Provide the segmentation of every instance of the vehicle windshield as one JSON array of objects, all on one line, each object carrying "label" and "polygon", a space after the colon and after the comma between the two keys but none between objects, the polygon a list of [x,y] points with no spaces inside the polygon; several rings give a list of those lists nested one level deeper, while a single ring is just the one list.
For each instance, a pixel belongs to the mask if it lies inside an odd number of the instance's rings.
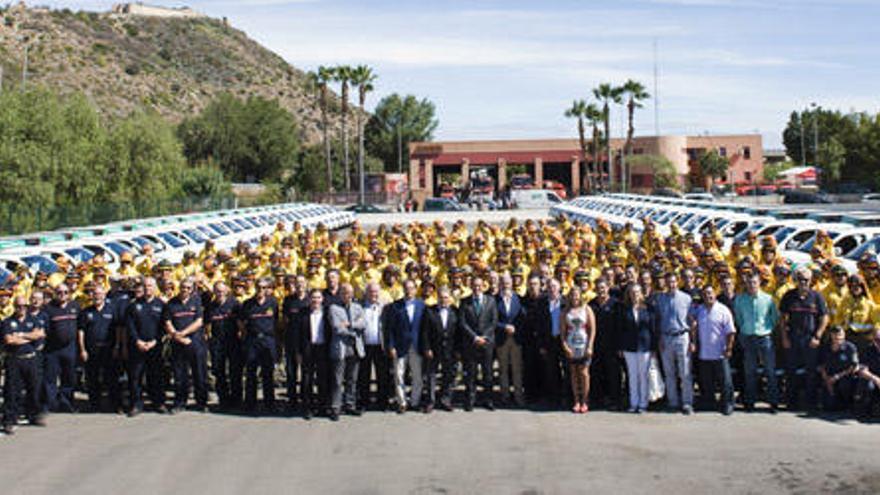
[{"label": "vehicle windshield", "polygon": [[[815,244],[817,237],[814,235],[797,250],[807,253],[809,253]],[[833,232],[828,232],[829,237],[833,240],[839,237],[840,233],[831,231]]]},{"label": "vehicle windshield", "polygon": [[41,255],[30,255],[22,258],[21,261],[29,267],[33,271],[42,271],[49,274],[52,274],[59,271],[57,264],[48,257]]},{"label": "vehicle windshield", "polygon": [[680,227],[684,226],[688,221],[694,214],[692,213],[688,213],[676,219],[675,224],[679,226]]},{"label": "vehicle windshield", "polygon": [[124,252],[126,252],[130,250],[118,242],[107,242],[105,245],[111,249],[116,255],[120,255]]},{"label": "vehicle windshield", "polygon": [[776,231],[773,235],[777,243],[781,244],[789,235],[796,231],[796,227],[784,227]]},{"label": "vehicle windshield", "polygon": [[92,252],[87,249],[79,247],[74,248],[65,249],[65,253],[72,258],[75,263],[77,264],[91,260],[95,256]]},{"label": "vehicle windshield", "polygon": [[173,248],[180,248],[185,246],[186,244],[180,240],[175,236],[168,232],[165,232],[158,234],[160,238]]},{"label": "vehicle windshield", "polygon": [[203,243],[207,240],[202,233],[196,229],[185,229],[183,232],[189,237],[195,241],[199,243]]},{"label": "vehicle windshield", "polygon": [[13,274],[9,271],[2,267],[0,267],[0,285],[4,285],[11,278]]},{"label": "vehicle windshield", "polygon": [[845,256],[848,260],[849,259],[857,261],[862,257],[864,253],[877,253],[880,249],[880,236],[877,236],[861,245]]}]

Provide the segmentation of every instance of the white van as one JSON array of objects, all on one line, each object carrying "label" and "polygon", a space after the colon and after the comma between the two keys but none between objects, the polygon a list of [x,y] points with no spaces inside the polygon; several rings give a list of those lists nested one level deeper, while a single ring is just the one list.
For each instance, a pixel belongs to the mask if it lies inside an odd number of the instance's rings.
[{"label": "white van", "polygon": [[554,191],[542,189],[527,189],[525,190],[510,190],[511,198],[516,207],[525,209],[532,208],[542,208],[555,206],[564,202]]}]

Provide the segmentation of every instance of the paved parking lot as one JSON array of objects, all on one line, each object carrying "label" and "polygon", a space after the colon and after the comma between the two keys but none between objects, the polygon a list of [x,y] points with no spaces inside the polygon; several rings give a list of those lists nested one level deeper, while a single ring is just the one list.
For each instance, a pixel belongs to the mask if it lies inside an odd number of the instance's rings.
[{"label": "paved parking lot", "polygon": [[580,493],[861,493],[880,494],[880,426],[802,417],[786,413],[777,415],[736,413],[730,418],[707,412],[690,417],[664,413],[637,415],[597,411],[581,417],[562,412],[484,411],[430,414],[373,413],[332,423],[325,419],[255,418],[190,412],[171,417],[148,414],[132,419],[110,415],[51,416],[46,429],[22,427],[14,437],[0,437],[0,486],[9,494],[182,493]]}]

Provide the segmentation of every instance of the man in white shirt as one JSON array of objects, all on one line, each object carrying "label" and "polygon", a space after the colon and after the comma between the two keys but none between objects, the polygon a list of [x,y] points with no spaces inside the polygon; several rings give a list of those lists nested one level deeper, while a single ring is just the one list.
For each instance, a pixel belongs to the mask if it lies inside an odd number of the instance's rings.
[{"label": "man in white shirt", "polygon": [[310,419],[314,413],[324,410],[329,404],[330,383],[329,360],[329,343],[330,329],[326,309],[323,304],[323,293],[318,289],[311,289],[309,297],[309,309],[299,313],[300,323],[300,340],[299,351],[302,357],[302,396],[303,415],[306,420]]},{"label": "man in white shirt", "polygon": [[730,415],[734,410],[733,389],[729,360],[732,352],[736,332],[732,312],[724,305],[717,302],[717,297],[711,284],[702,288],[702,304],[693,306],[690,318],[692,327],[697,333],[701,401],[705,409],[712,410],[716,408],[716,385],[719,381],[722,385],[721,395],[722,401],[721,408],[723,415]]},{"label": "man in white shirt", "polygon": [[381,290],[379,284],[375,282],[369,282],[365,288],[365,298],[362,304],[365,314],[365,323],[364,340],[366,357],[361,361],[359,369],[358,384],[358,407],[362,410],[371,407],[371,380],[374,375],[377,383],[377,392],[375,396],[375,407],[381,410],[385,410],[389,407],[388,400],[390,396],[390,371],[388,358],[385,352],[383,335],[384,327],[385,306],[381,301]]}]

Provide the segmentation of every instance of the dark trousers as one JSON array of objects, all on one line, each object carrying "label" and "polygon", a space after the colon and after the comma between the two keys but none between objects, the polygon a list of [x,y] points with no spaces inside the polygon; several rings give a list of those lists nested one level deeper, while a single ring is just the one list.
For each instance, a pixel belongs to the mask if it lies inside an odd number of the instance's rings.
[{"label": "dark trousers", "polygon": [[216,334],[212,336],[210,347],[211,351],[212,371],[215,378],[215,386],[220,405],[224,407],[241,405],[243,390],[243,375],[244,359],[241,342],[236,335],[229,333],[227,334]]},{"label": "dark trousers", "polygon": [[540,400],[543,380],[542,362],[540,354],[536,345],[532,342],[527,342],[523,344],[523,383],[525,395],[528,402],[533,402]]},{"label": "dark trousers", "polygon": [[823,407],[825,411],[836,411],[847,410],[853,405],[856,388],[856,381],[851,375],[840,379],[832,385],[830,391],[823,382],[821,395]]},{"label": "dark trousers", "polygon": [[267,335],[257,335],[245,342],[246,362],[246,368],[247,374],[246,379],[245,408],[252,409],[256,406],[257,396],[257,369],[260,369],[260,379],[262,383],[263,401],[267,409],[273,408],[275,402],[274,379],[274,370],[276,355],[275,338]]},{"label": "dark trousers", "polygon": [[880,388],[872,381],[863,378],[858,380],[856,391],[855,402],[856,414],[860,417],[868,417],[872,412],[876,404],[880,404]]},{"label": "dark trousers", "polygon": [[721,401],[721,408],[733,407],[733,386],[729,359],[723,358],[718,360],[699,360],[699,382],[702,404],[705,409],[714,409],[717,407],[716,394],[720,383]]},{"label": "dark trousers", "polygon": [[[297,387],[297,379],[300,366],[299,357],[293,344],[287,343],[285,346],[285,352],[284,359],[285,363],[286,385],[286,391],[289,405],[294,406],[298,400]],[[301,383],[300,385],[300,394],[301,392]]]},{"label": "dark trousers", "polygon": [[493,372],[493,347],[490,345],[485,345],[481,347],[473,346],[466,348],[464,353],[465,381],[467,404],[473,406],[476,402],[476,386],[477,368],[479,365],[481,377],[480,383],[485,395],[484,402],[488,404],[492,404]]},{"label": "dark trousers", "polygon": [[113,358],[113,345],[104,345],[88,350],[88,360],[85,364],[86,384],[90,406],[94,412],[100,408],[101,401],[104,391],[108,392],[113,409],[121,407],[121,399],[119,383],[119,372],[118,361]]},{"label": "dark trousers", "polygon": [[332,360],[332,366],[334,375],[331,406],[334,411],[338,412],[344,407],[349,410],[356,409],[358,368],[360,363],[360,358],[356,356],[350,356],[340,360]]},{"label": "dark trousers", "polygon": [[174,403],[175,407],[185,407],[189,395],[190,383],[190,373],[192,378],[195,400],[198,406],[206,406],[208,398],[207,385],[207,354],[205,344],[197,340],[192,340],[191,344],[187,346],[173,343],[172,356],[175,386],[175,396]]},{"label": "dark trousers", "polygon": [[40,410],[38,401],[39,387],[36,356],[25,357],[6,356],[5,367],[6,374],[4,386],[4,403],[3,426],[15,425],[21,412],[20,403],[23,390],[25,395],[24,411],[28,418],[33,421],[38,417]]},{"label": "dark trousers", "polygon": [[545,353],[541,355],[543,379],[542,390],[542,398],[552,404],[558,404],[562,402],[563,396],[562,386],[564,381],[563,368],[560,363],[561,351],[558,340],[554,339],[545,349]]},{"label": "dark trousers", "polygon": [[391,379],[389,363],[389,358],[380,345],[367,345],[365,348],[366,357],[360,363],[358,374],[358,406],[363,409],[369,406],[371,402],[371,375],[375,373],[377,385],[377,392],[375,396],[375,400],[378,407],[383,408],[387,406],[391,393]]},{"label": "dark trousers", "polygon": [[160,344],[144,354],[133,347],[129,350],[129,380],[130,398],[132,409],[143,410],[142,383],[146,377],[147,392],[154,407],[164,406],[165,398],[164,389],[162,352]]},{"label": "dark trousers", "polygon": [[595,353],[590,368],[590,401],[594,403],[604,403],[611,406],[622,407],[622,396],[621,392],[622,384],[621,362],[616,350],[612,349],[602,349]]},{"label": "dark trousers", "polygon": [[[425,368],[427,375],[428,401],[427,404],[433,406],[438,399],[441,404],[447,407],[452,407],[452,394],[455,377],[456,365],[452,352],[450,352],[445,355],[435,354],[433,359],[425,360]],[[438,385],[438,373],[439,375],[439,388]]]},{"label": "dark trousers", "polygon": [[306,355],[305,353],[302,365],[303,369],[302,384],[302,399],[304,408],[314,411],[320,410],[325,408],[329,405],[330,375],[328,350],[326,345],[317,345],[312,347]]},{"label": "dark trousers", "polygon": [[806,408],[814,408],[817,403],[817,389],[818,383],[817,366],[818,350],[808,346],[812,335],[791,332],[790,337],[791,347],[785,351],[786,361],[786,402],[790,408],[797,406],[800,393],[804,394]]},{"label": "dark trousers", "polygon": [[45,391],[47,395],[46,399],[49,409],[56,410],[60,407],[71,408],[73,404],[73,393],[76,379],[75,368],[77,359],[76,346],[74,342],[64,348],[49,350],[46,355]]},{"label": "dark trousers", "polygon": [[742,352],[742,356],[744,379],[743,403],[748,407],[753,406],[756,400],[758,385],[758,369],[759,363],[763,366],[767,381],[767,401],[773,406],[778,405],[778,387],[775,369],[775,350],[771,336],[741,336],[739,342]]}]

